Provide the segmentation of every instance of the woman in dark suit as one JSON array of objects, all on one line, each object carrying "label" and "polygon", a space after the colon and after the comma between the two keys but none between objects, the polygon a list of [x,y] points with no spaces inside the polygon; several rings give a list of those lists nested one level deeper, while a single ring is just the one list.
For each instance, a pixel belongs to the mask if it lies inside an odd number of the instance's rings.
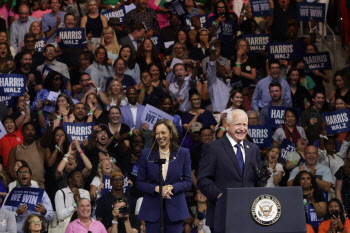
[{"label": "woman in dark suit", "polygon": [[153,163],[157,158],[166,159],[166,163],[163,166],[163,170],[162,174],[163,178],[163,196],[164,230],[168,233],[182,233],[183,220],[189,218],[189,213],[186,202],[184,191],[190,188],[192,184],[191,167],[190,155],[188,150],[178,146],[177,142],[178,140],[177,131],[173,123],[167,119],[158,120],[153,129],[153,139],[154,143],[151,149],[146,149],[142,151],[141,156],[136,183],[136,188],[145,193],[139,214],[140,219],[145,220],[146,232],[158,233],[160,228],[159,188],[159,175],[158,164]]}]

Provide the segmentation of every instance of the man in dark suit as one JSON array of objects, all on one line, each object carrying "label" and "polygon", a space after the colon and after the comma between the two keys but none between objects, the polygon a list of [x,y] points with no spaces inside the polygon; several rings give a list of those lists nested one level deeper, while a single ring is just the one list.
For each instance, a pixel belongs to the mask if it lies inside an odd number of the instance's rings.
[{"label": "man in dark suit", "polygon": [[136,53],[138,46],[141,41],[145,36],[145,28],[142,24],[136,23],[131,28],[130,34],[127,35],[120,39],[120,43],[122,46],[125,45],[129,45],[132,49],[133,54],[136,55]]},{"label": "man in dark suit", "polygon": [[248,119],[247,115],[243,110],[235,109],[227,115],[226,135],[220,139],[206,144],[204,146],[199,166],[197,186],[200,190],[208,199],[208,204],[206,225],[212,228],[214,227],[215,206],[216,202],[227,188],[231,188],[254,187],[256,182],[256,175],[254,167],[257,166],[261,170],[261,160],[259,146],[244,140],[248,132]]}]

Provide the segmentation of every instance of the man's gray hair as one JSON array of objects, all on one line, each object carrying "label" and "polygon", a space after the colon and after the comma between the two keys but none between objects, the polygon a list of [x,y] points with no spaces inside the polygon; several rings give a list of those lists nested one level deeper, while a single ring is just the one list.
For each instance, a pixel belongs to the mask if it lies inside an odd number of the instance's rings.
[{"label": "man's gray hair", "polygon": [[228,113],[227,118],[227,123],[232,123],[233,121],[234,116],[241,114],[244,114],[246,117],[248,122],[248,116],[246,112],[244,110],[240,109],[236,109],[232,110],[232,111]]}]

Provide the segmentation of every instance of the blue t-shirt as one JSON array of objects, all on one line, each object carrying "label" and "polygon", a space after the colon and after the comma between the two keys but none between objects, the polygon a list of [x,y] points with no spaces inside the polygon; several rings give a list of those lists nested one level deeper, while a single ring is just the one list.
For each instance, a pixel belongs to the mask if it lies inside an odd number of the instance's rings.
[{"label": "blue t-shirt", "polygon": [[[51,30],[52,28],[56,26],[57,20],[57,16],[52,14],[51,11],[50,13],[44,14],[42,17],[42,28],[44,33]],[[58,15],[61,19],[61,24],[64,28],[64,17],[66,13],[67,12],[61,11],[60,11]],[[56,31],[50,38],[47,38],[49,43],[53,43],[55,38],[57,35]]]}]

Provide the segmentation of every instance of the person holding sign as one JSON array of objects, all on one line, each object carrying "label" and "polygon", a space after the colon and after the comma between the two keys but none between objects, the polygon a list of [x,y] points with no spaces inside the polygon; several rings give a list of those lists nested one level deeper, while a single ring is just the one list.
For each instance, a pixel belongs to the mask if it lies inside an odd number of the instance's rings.
[{"label": "person holding sign", "polygon": [[188,150],[180,147],[177,144],[178,138],[176,129],[173,123],[167,119],[163,119],[157,121],[153,128],[153,136],[154,144],[151,149],[146,149],[141,152],[141,156],[136,183],[136,188],[145,193],[139,214],[139,218],[146,221],[146,232],[158,233],[160,228],[159,202],[158,198],[159,188],[158,166],[154,163],[156,159],[160,158],[166,160],[163,170],[162,176],[164,180],[164,186],[162,187],[164,203],[163,209],[164,213],[164,226],[165,232],[174,233],[182,233],[183,220],[189,218],[188,208],[186,203],[184,191],[190,188],[192,184],[191,165],[190,155]]},{"label": "person holding sign", "polygon": [[[51,202],[46,192],[42,189],[42,194],[38,194],[38,196],[28,196],[32,198],[25,198],[27,194],[19,195],[22,197],[21,202],[22,203],[19,207],[13,206],[7,204],[7,199],[9,199],[9,203],[14,202],[12,192],[7,194],[5,198],[3,208],[11,211],[15,213],[17,224],[17,233],[23,233],[23,226],[27,217],[32,214],[39,214],[44,218],[46,222],[50,221],[54,217],[54,213]],[[18,169],[17,174],[17,181],[19,185],[12,191],[16,190],[20,191],[21,189],[25,190],[25,188],[31,188],[32,191],[40,191],[41,189],[36,188],[32,187],[31,181],[32,175],[32,171],[28,166],[23,166]],[[37,201],[32,201],[39,199],[39,195],[42,203],[37,203]]]},{"label": "person holding sign", "polygon": [[305,163],[305,152],[307,145],[307,141],[303,138],[301,137],[297,140],[296,145],[294,151],[289,152],[286,157],[286,162],[285,166],[288,171],[290,171],[296,167],[300,165],[300,163]]},{"label": "person holding sign", "polygon": [[[90,197],[91,201],[97,201],[101,196],[103,188],[104,189],[110,191],[111,187],[112,186],[107,187],[103,182],[103,178],[106,176],[110,177],[110,176],[114,171],[112,164],[110,160],[110,159],[105,158],[107,159],[104,159],[99,163],[97,172],[97,176],[94,177],[90,185]],[[110,183],[110,179],[108,179],[109,181]]]},{"label": "person holding sign", "polygon": [[332,198],[327,204],[328,212],[328,217],[329,219],[324,221],[320,224],[318,229],[318,233],[328,233],[335,232],[346,233],[350,232],[350,221],[349,219],[345,219],[345,215],[343,205],[341,201],[336,198]]},{"label": "person holding sign", "polygon": [[327,212],[327,206],[326,201],[323,194],[319,188],[314,176],[310,172],[306,171],[300,171],[293,182],[293,186],[301,186],[303,194],[305,210],[305,214],[307,222],[313,227],[316,232],[319,225],[323,219],[322,218],[326,216]]}]

